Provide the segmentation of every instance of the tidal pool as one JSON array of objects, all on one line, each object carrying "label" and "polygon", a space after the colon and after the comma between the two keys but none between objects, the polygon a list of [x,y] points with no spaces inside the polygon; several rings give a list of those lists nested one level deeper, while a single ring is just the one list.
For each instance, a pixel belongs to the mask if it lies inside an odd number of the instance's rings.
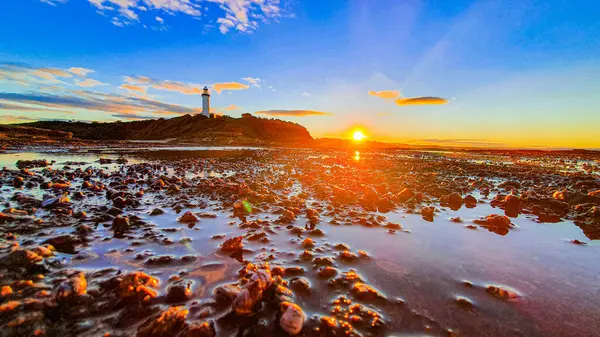
[{"label": "tidal pool", "polygon": [[[311,335],[557,336],[591,336],[600,334],[600,262],[598,238],[599,214],[595,191],[600,189],[597,159],[525,154],[432,153],[411,151],[353,152],[282,149],[161,149],[138,151],[38,152],[1,154],[0,199],[5,206],[0,219],[2,258],[0,284],[12,290],[1,297],[4,304],[16,302],[0,311],[3,334],[12,335],[41,331],[47,334],[134,335],[169,307],[180,306],[188,311],[182,324],[166,327],[170,335],[191,336],[189,327],[203,321],[214,329],[200,335],[287,335],[281,327],[281,300],[297,304],[306,315],[301,334]],[[219,293],[225,283],[246,288],[258,270],[268,267],[275,283],[263,292],[249,314],[236,313],[234,304]],[[123,298],[123,278],[139,270],[159,280],[154,293],[140,302]],[[54,244],[54,253],[32,262],[14,259],[14,251],[35,249],[47,243]],[[87,282],[87,293],[66,298],[59,296],[76,272],[82,272]],[[53,165],[17,170],[16,160],[51,160]],[[510,225],[490,225],[480,221],[492,214],[506,215]],[[244,247],[232,252],[221,249],[225,240],[240,236]],[[63,194],[69,195],[69,202],[41,208],[42,200]],[[189,293],[175,298],[174,285],[189,282]],[[127,217],[129,222],[123,233],[116,230],[115,219]],[[181,222],[180,217],[190,210],[198,221]],[[368,286],[374,293],[364,292],[356,283]],[[279,294],[275,286],[286,288],[290,293]],[[572,164],[565,170],[565,160]]]}]

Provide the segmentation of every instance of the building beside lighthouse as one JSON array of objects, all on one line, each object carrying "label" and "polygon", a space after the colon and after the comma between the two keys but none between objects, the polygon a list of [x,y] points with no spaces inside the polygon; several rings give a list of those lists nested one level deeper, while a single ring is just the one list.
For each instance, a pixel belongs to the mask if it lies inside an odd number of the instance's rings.
[{"label": "building beside lighthouse", "polygon": [[205,86],[203,90],[202,97],[202,110],[201,114],[207,117],[210,117],[210,96],[208,88]]}]

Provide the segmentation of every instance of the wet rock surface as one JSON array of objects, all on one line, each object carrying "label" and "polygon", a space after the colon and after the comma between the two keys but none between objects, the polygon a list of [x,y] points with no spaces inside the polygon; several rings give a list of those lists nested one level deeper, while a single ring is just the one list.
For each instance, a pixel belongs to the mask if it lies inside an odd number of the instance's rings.
[{"label": "wet rock surface", "polygon": [[[600,239],[600,182],[598,158],[585,154],[546,155],[542,153],[472,154],[453,153],[446,155],[424,152],[364,153],[358,159],[346,152],[272,149],[233,154],[204,155],[163,151],[160,155],[140,153],[125,159],[122,154],[86,160],[14,160],[0,174],[0,328],[5,335],[225,336],[335,336],[384,336],[398,334],[457,335],[592,335],[600,325],[584,319],[598,314],[586,310],[587,302],[574,303],[569,313],[556,303],[570,297],[568,288],[546,277],[548,293],[538,274],[543,261],[560,261],[562,267],[579,268],[578,258],[586,259],[573,282],[594,302],[593,285],[596,279],[585,269],[598,260],[596,240]],[[521,234],[534,241],[538,230],[544,243],[554,240],[558,248],[539,264],[524,251],[508,256]],[[580,324],[578,329],[561,327],[545,317],[567,315]],[[570,237],[556,238],[545,234],[546,226],[563,226]],[[504,277],[516,268],[526,280]],[[516,306],[524,306],[532,316],[521,315]],[[461,277],[474,280],[456,282]]]}]

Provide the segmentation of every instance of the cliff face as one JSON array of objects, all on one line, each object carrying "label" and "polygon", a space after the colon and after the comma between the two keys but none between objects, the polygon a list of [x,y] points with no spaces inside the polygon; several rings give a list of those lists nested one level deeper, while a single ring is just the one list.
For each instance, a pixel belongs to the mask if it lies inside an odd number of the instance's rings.
[{"label": "cliff face", "polygon": [[123,122],[101,123],[68,122],[56,121],[41,121],[23,124],[25,126],[51,130],[58,130],[72,133],[74,137],[93,140],[158,140],[174,138],[180,141],[200,142],[215,141],[219,143],[225,143],[233,141],[237,143],[249,143],[256,142],[260,143],[291,144],[311,144],[313,139],[307,130],[299,124],[273,119],[258,118],[245,113],[241,118],[234,118],[225,116],[212,119],[199,115],[186,115],[169,119],[163,119]]}]

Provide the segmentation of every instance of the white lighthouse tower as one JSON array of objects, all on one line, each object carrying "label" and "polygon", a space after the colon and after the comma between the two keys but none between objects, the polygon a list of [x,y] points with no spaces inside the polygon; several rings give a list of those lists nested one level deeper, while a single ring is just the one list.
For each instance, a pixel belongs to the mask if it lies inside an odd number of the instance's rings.
[{"label": "white lighthouse tower", "polygon": [[210,95],[207,87],[205,86],[203,90],[202,97],[202,112],[201,114],[207,117],[210,117]]}]

